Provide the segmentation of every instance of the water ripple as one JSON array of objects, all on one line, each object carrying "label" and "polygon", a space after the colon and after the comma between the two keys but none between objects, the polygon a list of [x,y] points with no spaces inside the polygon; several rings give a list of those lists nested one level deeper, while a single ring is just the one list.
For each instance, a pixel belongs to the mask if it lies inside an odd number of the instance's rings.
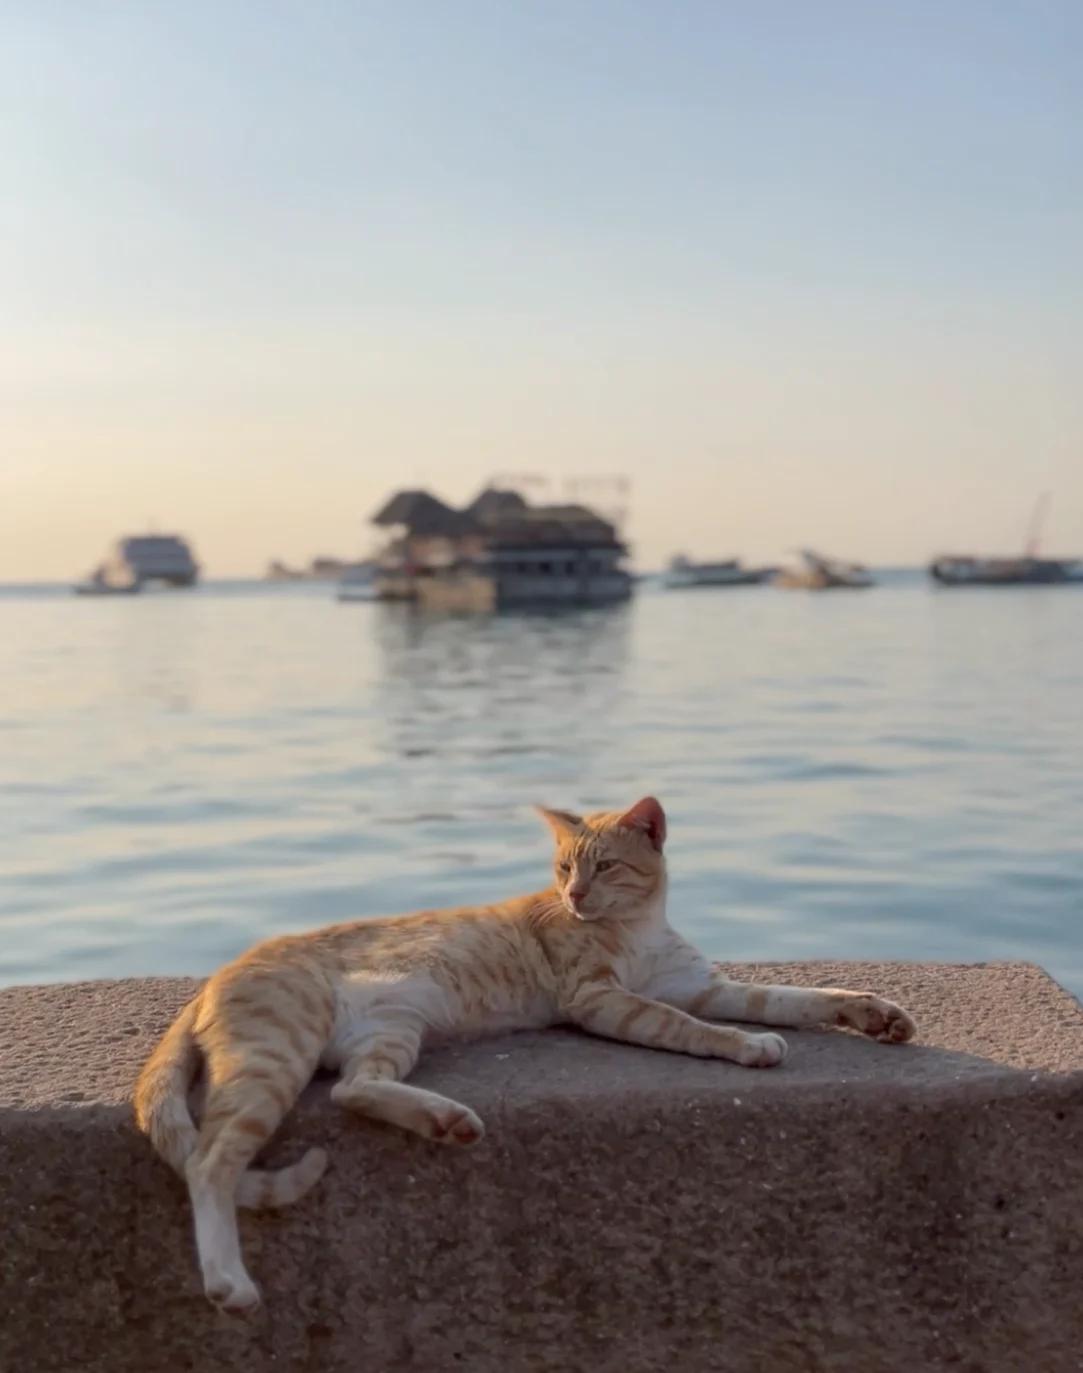
[{"label": "water ripple", "polygon": [[530,803],[607,808],[651,790],[669,807],[673,919],[715,957],[1035,958],[1081,991],[1083,749],[1078,690],[1083,678],[1083,595],[939,597],[914,578],[879,594],[830,602],[763,592],[692,597],[647,591],[615,613],[430,621],[392,607],[339,607],[321,587],[208,588],[191,597],[145,597],[123,606],[43,593],[0,594],[0,673],[5,685],[0,801],[0,981],[207,970],[263,934],[420,907],[497,899],[548,880],[548,841]]}]

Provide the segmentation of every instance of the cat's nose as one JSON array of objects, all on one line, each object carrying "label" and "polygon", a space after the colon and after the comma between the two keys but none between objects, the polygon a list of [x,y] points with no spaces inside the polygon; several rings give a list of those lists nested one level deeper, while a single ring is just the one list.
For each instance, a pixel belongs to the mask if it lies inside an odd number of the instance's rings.
[{"label": "cat's nose", "polygon": [[575,902],[580,901],[586,897],[589,891],[588,887],[575,886],[569,888],[568,893],[569,899]]}]

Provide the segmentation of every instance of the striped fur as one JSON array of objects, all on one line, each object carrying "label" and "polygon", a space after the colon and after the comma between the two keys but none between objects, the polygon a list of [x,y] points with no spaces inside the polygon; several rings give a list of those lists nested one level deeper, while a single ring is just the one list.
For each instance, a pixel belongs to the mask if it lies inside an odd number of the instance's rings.
[{"label": "striped fur", "polygon": [[[176,1019],[146,1064],[134,1094],[137,1123],[163,1158],[188,1181],[205,1291],[230,1312],[250,1310],[260,1300],[241,1256],[235,1207],[274,1207],[297,1200],[321,1177],[327,1157],[317,1148],[287,1168],[267,1173],[250,1166],[320,1064],[340,1075],[331,1096],[344,1107],[453,1147],[480,1140],[485,1126],[468,1106],[405,1082],[425,1046],[504,1031],[569,1023],[611,1039],[762,1068],[781,1064],[787,1048],[781,1036],[710,1023],[722,1019],[780,1026],[844,1025],[888,1042],[910,1039],[915,1026],[903,1010],[869,993],[744,985],[726,978],[670,927],[665,916],[665,817],[658,802],[648,797],[627,811],[582,816],[541,810],[555,837],[554,884],[541,892],[493,906],[431,911],[391,919],[355,922],[263,942],[215,974]],[[207,1091],[198,1129],[188,1108],[188,1091],[201,1065]]]}]

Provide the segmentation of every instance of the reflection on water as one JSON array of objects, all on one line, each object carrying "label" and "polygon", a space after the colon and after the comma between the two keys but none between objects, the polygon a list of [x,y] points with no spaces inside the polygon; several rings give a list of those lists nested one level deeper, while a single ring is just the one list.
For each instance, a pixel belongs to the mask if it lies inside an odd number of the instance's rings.
[{"label": "reflection on water", "polygon": [[481,815],[501,814],[507,807],[506,786],[517,779],[557,784],[567,780],[561,760],[571,756],[588,773],[593,759],[616,746],[615,715],[627,664],[629,614],[627,606],[561,614],[480,619],[428,618],[403,609],[377,610],[375,636],[382,670],[373,691],[387,751],[402,759],[432,759],[447,787],[459,773],[460,807],[477,791],[478,780],[491,779],[493,792],[475,798]]},{"label": "reflection on water", "polygon": [[939,594],[912,578],[859,597],[740,592],[669,594],[650,589],[614,610],[543,616],[426,619],[400,607],[337,604],[324,586],[206,588],[194,594],[92,601],[52,593],[0,592],[0,765],[1,981],[207,969],[264,933],[426,905],[493,899],[546,881],[549,843],[529,804],[612,807],[654,790],[670,809],[673,918],[715,956],[1033,957],[1083,990],[1078,931],[1083,881],[1077,822],[1083,800],[1083,594],[1063,588]]}]

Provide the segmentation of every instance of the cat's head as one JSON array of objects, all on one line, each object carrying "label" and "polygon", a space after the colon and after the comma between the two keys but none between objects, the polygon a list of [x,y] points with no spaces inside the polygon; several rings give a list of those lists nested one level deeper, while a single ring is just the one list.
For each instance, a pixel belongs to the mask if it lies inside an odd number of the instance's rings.
[{"label": "cat's head", "polygon": [[642,916],[664,889],[665,875],[663,850],[666,834],[666,819],[660,803],[652,797],[646,797],[624,812],[607,812],[582,816],[563,811],[537,808],[553,832],[556,842],[554,864],[556,888],[566,909],[581,920],[609,919],[635,919]]}]

